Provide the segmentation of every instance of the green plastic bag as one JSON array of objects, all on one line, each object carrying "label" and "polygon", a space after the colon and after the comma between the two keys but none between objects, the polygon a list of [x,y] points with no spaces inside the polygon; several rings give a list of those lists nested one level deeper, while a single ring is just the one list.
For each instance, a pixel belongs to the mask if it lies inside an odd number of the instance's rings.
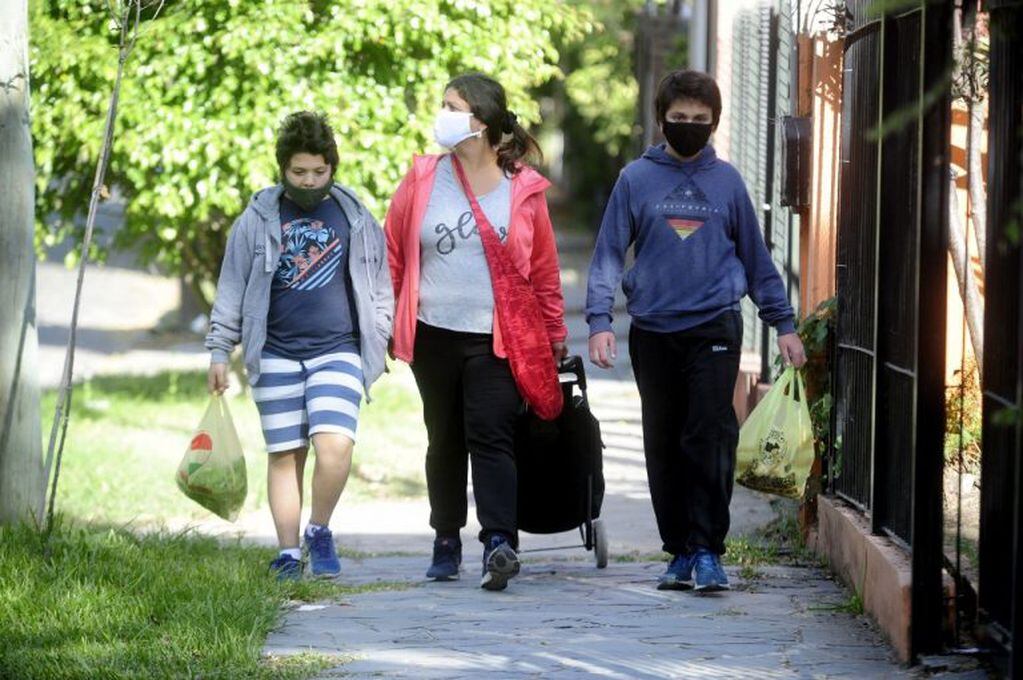
[{"label": "green plastic bag", "polygon": [[792,498],[801,498],[815,457],[812,425],[806,400],[803,377],[792,367],[788,367],[741,427],[737,451],[736,482],[750,489]]},{"label": "green plastic bag", "polygon": [[177,470],[176,479],[178,486],[184,494],[218,516],[233,522],[237,517],[246,497],[247,489],[247,474],[243,451],[225,399],[219,395],[212,395],[206,412],[194,434]]}]

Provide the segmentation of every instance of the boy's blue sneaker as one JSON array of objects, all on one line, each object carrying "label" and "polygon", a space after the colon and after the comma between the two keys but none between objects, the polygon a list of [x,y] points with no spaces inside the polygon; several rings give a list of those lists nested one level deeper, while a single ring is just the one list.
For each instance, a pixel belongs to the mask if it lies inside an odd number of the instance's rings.
[{"label": "boy's blue sneaker", "polygon": [[462,548],[460,540],[447,537],[443,538],[437,537],[434,542],[432,563],[427,572],[426,576],[437,581],[444,581],[457,580],[459,576],[459,569],[462,559]]},{"label": "boy's blue sneaker", "polygon": [[687,590],[693,588],[693,571],[696,558],[694,552],[674,555],[665,573],[659,576],[657,588],[661,590]]},{"label": "boy's blue sneaker", "polygon": [[289,555],[280,555],[270,563],[269,570],[271,573],[275,574],[278,581],[296,581],[301,579],[303,568],[303,563],[299,560]]},{"label": "boy's blue sneaker", "polygon": [[336,578],[340,573],[340,563],[333,540],[332,532],[326,527],[308,527],[304,534],[304,547],[309,556],[311,574],[318,578]]},{"label": "boy's blue sneaker", "polygon": [[481,587],[488,590],[497,591],[505,589],[509,580],[520,572],[520,563],[517,555],[504,536],[496,533],[489,538],[484,550],[483,563],[483,572],[481,582]]},{"label": "boy's blue sneaker", "polygon": [[719,556],[705,549],[698,549],[695,555],[695,591],[699,593],[706,593],[730,590],[730,586],[726,575],[721,564]]}]

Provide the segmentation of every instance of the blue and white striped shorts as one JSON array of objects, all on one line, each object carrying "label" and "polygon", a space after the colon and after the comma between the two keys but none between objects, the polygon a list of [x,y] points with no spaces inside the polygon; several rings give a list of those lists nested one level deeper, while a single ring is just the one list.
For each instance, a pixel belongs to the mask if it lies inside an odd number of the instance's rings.
[{"label": "blue and white striped shorts", "polygon": [[272,453],[307,447],[312,434],[324,432],[344,434],[354,442],[363,387],[363,376],[360,356],[353,352],[336,352],[302,361],[289,360],[264,352],[260,361],[260,376],[252,391],[261,419],[261,423],[268,452]]}]

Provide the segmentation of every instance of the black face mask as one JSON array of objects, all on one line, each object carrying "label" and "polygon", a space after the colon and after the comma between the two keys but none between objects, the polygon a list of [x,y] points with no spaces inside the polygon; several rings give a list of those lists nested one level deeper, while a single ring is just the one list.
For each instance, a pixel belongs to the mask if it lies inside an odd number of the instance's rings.
[{"label": "black face mask", "polygon": [[707,143],[712,131],[712,125],[708,123],[680,122],[665,121],[662,125],[664,135],[669,145],[682,157],[692,157],[699,153]]},{"label": "black face mask", "polygon": [[282,174],[282,182],[285,188],[288,197],[306,211],[312,211],[329,193],[333,183],[329,181],[322,187],[310,189],[296,186],[287,180],[287,176]]}]

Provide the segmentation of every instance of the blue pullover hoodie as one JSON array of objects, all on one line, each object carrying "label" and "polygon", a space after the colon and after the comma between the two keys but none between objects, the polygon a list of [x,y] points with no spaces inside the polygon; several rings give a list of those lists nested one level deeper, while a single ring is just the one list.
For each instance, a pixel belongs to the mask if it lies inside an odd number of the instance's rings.
[{"label": "blue pullover hoodie", "polygon": [[[768,252],[748,191],[737,169],[719,158],[708,144],[694,160],[682,162],[669,154],[663,144],[651,147],[622,171],[605,210],[589,271],[586,312],[591,334],[612,330],[612,309],[615,289],[621,283],[634,324],[647,331],[672,332],[690,329],[730,310],[736,310],[747,292],[759,308],[760,317],[782,334],[794,332],[794,314],[780,276]],[[634,244],[635,262],[622,279],[626,250]]]}]

